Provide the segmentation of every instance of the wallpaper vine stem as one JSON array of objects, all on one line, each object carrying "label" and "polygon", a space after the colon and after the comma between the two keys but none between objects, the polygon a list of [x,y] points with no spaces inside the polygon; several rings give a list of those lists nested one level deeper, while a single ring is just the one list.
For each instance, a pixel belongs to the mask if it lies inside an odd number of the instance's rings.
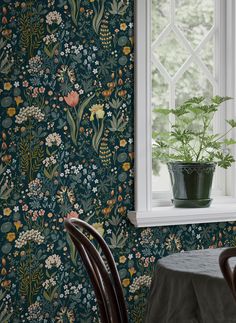
[{"label": "wallpaper vine stem", "polygon": [[116,259],[128,307],[130,322],[142,322],[153,269],[156,260],[170,253],[184,250],[235,245],[235,225],[231,223],[179,226],[171,227],[136,229],[127,221],[127,210],[133,209],[134,194],[133,185],[134,178],[133,169],[134,156],[133,133],[133,94],[134,90],[133,79],[134,62],[133,47],[133,2],[129,0],[18,0],[1,0],[0,5],[0,105],[1,146],[0,159],[0,323],[79,322],[98,322],[97,306],[94,295],[79,258],[65,231],[63,222],[65,218],[78,217],[90,223],[107,241]]}]

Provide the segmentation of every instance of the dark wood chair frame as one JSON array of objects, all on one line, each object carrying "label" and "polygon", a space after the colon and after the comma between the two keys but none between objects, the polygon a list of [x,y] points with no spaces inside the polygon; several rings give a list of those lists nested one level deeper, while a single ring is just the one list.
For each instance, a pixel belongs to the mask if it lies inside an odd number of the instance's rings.
[{"label": "dark wood chair frame", "polygon": [[[100,313],[102,323],[128,323],[128,317],[121,283],[118,271],[114,259],[110,250],[105,241],[97,231],[89,224],[79,219],[65,219],[65,227],[69,234],[84,264],[94,289]],[[96,240],[100,247],[105,258],[105,262],[93,244],[89,239],[81,230],[85,230]]]},{"label": "dark wood chair frame", "polygon": [[229,259],[233,257],[236,257],[236,248],[229,248],[227,249],[226,249],[220,254],[219,261],[220,266],[222,273],[230,288],[234,297],[234,298],[236,302],[236,265],[233,271],[229,264]]}]

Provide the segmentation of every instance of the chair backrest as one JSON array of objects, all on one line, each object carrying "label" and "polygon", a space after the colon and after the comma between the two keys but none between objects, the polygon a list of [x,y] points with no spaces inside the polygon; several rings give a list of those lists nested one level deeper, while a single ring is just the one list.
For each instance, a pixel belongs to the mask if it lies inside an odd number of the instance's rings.
[{"label": "chair backrest", "polygon": [[[128,323],[128,319],[125,301],[120,279],[113,256],[105,241],[97,231],[89,224],[79,219],[70,218],[72,219],[65,219],[65,226],[76,248],[80,255],[89,276],[94,289],[99,308],[102,323]],[[103,253],[103,258],[91,242],[91,237],[98,243]],[[82,232],[87,231],[87,236]]]},{"label": "chair backrest", "polygon": [[222,273],[230,288],[236,301],[236,265],[233,271],[229,264],[229,259],[233,257],[236,257],[236,248],[230,248],[223,250],[219,258],[219,262]]}]

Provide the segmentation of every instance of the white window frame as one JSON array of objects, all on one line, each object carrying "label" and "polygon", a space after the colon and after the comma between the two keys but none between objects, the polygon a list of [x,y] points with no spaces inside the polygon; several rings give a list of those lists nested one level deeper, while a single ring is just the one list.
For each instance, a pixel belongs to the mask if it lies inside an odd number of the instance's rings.
[{"label": "white window frame", "polygon": [[[170,206],[156,207],[152,207],[152,160],[151,131],[152,127],[151,118],[151,50],[151,0],[136,0],[135,5],[135,36],[136,40],[135,55],[135,61],[136,65],[135,70],[135,210],[129,212],[128,217],[133,224],[138,227],[172,225],[198,223],[223,222],[228,221],[236,221],[236,187],[235,183],[236,177],[236,162],[226,173],[226,190],[227,196],[215,199],[210,208],[190,209],[175,208]],[[221,22],[225,24],[226,31],[226,73],[220,72],[222,80],[225,84],[227,91],[227,95],[235,98],[236,91],[235,84],[236,66],[235,62],[236,46],[236,33],[235,29],[236,7],[235,0],[217,0],[222,4],[225,1],[227,4],[225,19]],[[227,119],[236,118],[236,114],[235,101],[227,102]],[[235,156],[235,147],[233,152]],[[235,131],[234,136],[236,137]]]}]

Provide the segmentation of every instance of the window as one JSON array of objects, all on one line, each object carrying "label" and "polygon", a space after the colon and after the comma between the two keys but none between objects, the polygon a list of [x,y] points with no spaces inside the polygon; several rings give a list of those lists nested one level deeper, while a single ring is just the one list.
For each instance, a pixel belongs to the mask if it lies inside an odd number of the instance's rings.
[{"label": "window", "polygon": [[[196,210],[189,215],[189,210],[177,209],[170,207],[156,207],[162,205],[167,205],[171,195],[169,188],[169,175],[164,167],[157,162],[152,162],[152,154],[151,131],[152,127],[168,127],[168,120],[157,120],[152,107],[165,106],[173,107],[188,97],[199,95],[211,96],[215,94],[224,95],[235,97],[234,80],[235,70],[235,30],[235,4],[233,0],[136,0],[136,7],[136,132],[136,175],[135,212],[130,212],[129,216],[132,222],[139,226],[210,222],[232,220],[234,216],[234,212],[229,202],[234,194],[234,167],[226,172],[218,171],[215,177],[214,188],[215,195],[224,197],[223,201],[227,201],[227,207],[224,203],[207,209]],[[234,117],[235,110],[232,102],[226,108],[214,123],[215,130],[222,132],[225,126],[224,119]],[[230,114],[226,116],[224,111]],[[224,210],[228,214],[222,214]]]},{"label": "window", "polygon": [[[151,105],[152,110],[153,128],[158,131],[169,126],[168,119],[160,120],[160,115],[157,117],[154,111],[156,107],[174,107],[182,102],[189,97],[202,95],[210,97],[216,94],[225,95],[225,77],[219,77],[225,69],[225,36],[226,28],[224,28],[225,6],[225,0],[220,11],[220,2],[214,3],[214,0],[182,0],[176,1],[152,0],[151,13],[152,20],[151,45],[152,90]],[[170,182],[168,171],[166,166],[153,159],[152,191],[154,196],[153,200],[157,203],[166,196],[165,202],[170,201]],[[225,190],[223,183],[225,181],[219,181],[219,176],[213,176],[219,182],[214,185],[222,195]],[[216,128],[217,128],[217,120],[215,120]],[[221,46],[223,50],[220,51]]]}]

